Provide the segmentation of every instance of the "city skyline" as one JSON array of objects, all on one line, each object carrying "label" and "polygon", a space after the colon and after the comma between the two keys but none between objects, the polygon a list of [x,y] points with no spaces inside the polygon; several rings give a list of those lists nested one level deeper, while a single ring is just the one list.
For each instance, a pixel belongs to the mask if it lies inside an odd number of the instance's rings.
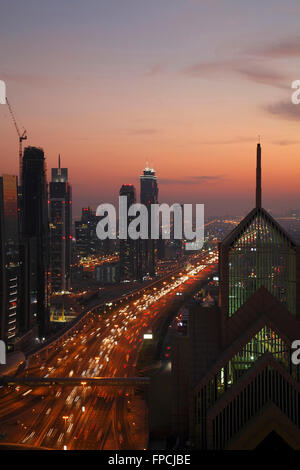
[{"label": "city skyline", "polygon": [[[298,78],[297,62],[300,54],[300,40],[298,32],[299,3],[291,0],[283,5],[277,0],[272,8],[255,2],[250,5],[239,5],[232,0],[222,4],[213,1],[209,6],[200,1],[182,1],[142,3],[133,0],[128,3],[117,1],[112,4],[91,1],[87,8],[78,3],[56,2],[41,6],[37,1],[5,3],[2,9],[0,39],[5,39],[0,69],[0,78],[6,81],[8,95],[20,126],[27,128],[29,145],[40,146],[44,149],[50,182],[50,168],[55,167],[59,152],[70,171],[74,195],[73,214],[78,217],[83,206],[96,206],[103,202],[115,202],[121,184],[131,183],[138,187],[139,176],[147,161],[155,169],[160,187],[160,201],[174,203],[180,194],[180,202],[204,203],[207,215],[245,214],[253,205],[253,148],[259,133],[264,147],[263,198],[265,207],[279,213],[294,209],[300,199],[299,184],[300,166],[298,157],[300,146],[299,134],[300,107],[291,103],[291,82]],[[2,164],[2,173],[18,174],[17,138],[6,105],[0,107],[0,136],[6,157]],[[15,22],[15,13],[18,8],[19,19]]]},{"label": "city skyline", "polygon": [[97,451],[101,463],[134,465],[153,464],[181,465],[200,462],[202,450],[300,450],[300,74],[299,0],[240,2],[236,0],[92,0],[2,1],[0,15],[0,131],[1,152],[0,199],[0,450]]}]

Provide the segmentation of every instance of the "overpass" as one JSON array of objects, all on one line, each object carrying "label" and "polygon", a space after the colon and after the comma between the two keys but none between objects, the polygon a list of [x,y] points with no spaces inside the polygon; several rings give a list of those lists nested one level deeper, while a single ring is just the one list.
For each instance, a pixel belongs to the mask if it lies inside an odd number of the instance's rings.
[{"label": "overpass", "polygon": [[20,377],[0,376],[0,386],[12,386],[16,385],[33,386],[48,386],[52,385],[67,386],[108,386],[127,387],[144,386],[150,384],[150,378],[144,377],[128,377],[124,378],[112,377],[89,377],[87,378],[81,377]]}]

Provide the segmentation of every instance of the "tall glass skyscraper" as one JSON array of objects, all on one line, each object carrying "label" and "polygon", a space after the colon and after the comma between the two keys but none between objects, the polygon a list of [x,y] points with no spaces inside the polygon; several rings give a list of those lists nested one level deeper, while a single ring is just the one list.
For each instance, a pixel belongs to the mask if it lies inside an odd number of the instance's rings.
[{"label": "tall glass skyscraper", "polygon": [[292,358],[294,340],[300,339],[300,249],[293,240],[261,205],[261,149],[259,143],[257,147],[256,192],[256,203],[254,208],[241,222],[219,245],[219,305],[208,308],[197,307],[189,308],[188,336],[175,341],[173,350],[174,358],[173,365],[174,379],[180,388],[174,401],[174,430],[192,442],[194,446],[204,449],[253,449],[278,443],[299,449],[300,437],[300,367]]},{"label": "tall glass skyscraper", "polygon": [[19,325],[18,320],[19,307],[18,303],[19,297],[19,268],[19,238],[18,215],[18,204],[17,177],[10,175],[3,175],[0,179],[0,239],[1,243],[0,274],[0,339],[4,340],[8,346],[14,342],[18,334]]},{"label": "tall glass skyscraper", "polygon": [[52,168],[52,180],[49,185],[49,214],[50,236],[50,264],[51,290],[55,292],[69,290],[70,286],[70,271],[71,259],[72,237],[71,229],[72,219],[72,210],[71,187],[68,181],[68,168],[61,168],[59,155],[58,168]]},{"label": "tall glass skyscraper", "polygon": [[97,237],[96,228],[100,218],[99,216],[96,216],[96,212],[90,207],[83,207],[82,210],[81,220],[75,221],[76,254],[80,258],[86,258],[90,256],[95,257],[101,256],[105,250],[104,246],[108,245],[106,242],[101,240]]},{"label": "tall glass skyscraper", "polygon": [[[133,240],[128,237],[125,239],[120,239],[119,243],[120,263],[120,280],[130,280],[137,279],[137,246],[141,240]],[[135,187],[131,184],[123,184],[120,190],[120,196],[125,196],[127,199],[127,209],[136,202],[136,196]],[[130,222],[130,217],[128,217],[128,226]]]},{"label": "tall glass skyscraper", "polygon": [[34,147],[26,147],[24,151],[22,170],[21,231],[22,269],[22,293],[21,297],[22,327],[24,331],[31,329],[37,323],[40,335],[44,335],[47,330],[49,318],[49,310],[48,306],[49,292],[49,236],[48,213],[48,202],[45,159],[43,149]]},{"label": "tall glass skyscraper", "polygon": [[151,240],[151,204],[158,204],[158,190],[157,179],[155,172],[153,168],[149,168],[147,164],[145,169],[140,177],[140,199],[141,203],[145,205],[148,209],[148,240],[140,240],[141,254],[141,260],[139,264],[139,269],[142,276],[146,274],[155,275],[156,257],[156,240]]},{"label": "tall glass skyscraper", "polygon": [[224,280],[221,286],[221,300],[224,310],[226,307],[228,317],[233,316],[245,302],[262,286],[287,307],[287,309],[292,315],[296,315],[296,244],[285,231],[261,205],[261,148],[259,143],[257,149],[257,166],[256,173],[257,177],[256,198],[256,206],[243,220],[236,229],[223,240],[221,247],[221,260],[225,259],[227,263],[222,263],[222,276]]}]

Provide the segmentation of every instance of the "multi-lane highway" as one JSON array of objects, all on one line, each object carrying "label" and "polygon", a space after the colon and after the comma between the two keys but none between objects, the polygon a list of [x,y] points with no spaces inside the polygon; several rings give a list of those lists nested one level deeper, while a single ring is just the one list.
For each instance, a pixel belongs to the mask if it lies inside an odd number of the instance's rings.
[{"label": "multi-lane highway", "polygon": [[144,333],[150,329],[155,332],[174,304],[181,297],[176,294],[192,292],[199,281],[207,276],[208,271],[214,270],[217,259],[217,254],[205,252],[193,258],[187,268],[143,292],[140,296],[123,303],[113,310],[105,313],[96,311],[87,316],[83,324],[61,343],[43,353],[32,356],[23,376],[48,377],[82,377],[81,385],[71,386],[46,385],[32,386],[16,385],[2,388],[0,392],[0,430],[1,442],[16,443],[32,447],[42,447],[59,449],[143,449],[147,444],[147,414],[145,404],[140,395],[135,395],[133,389],[126,387],[100,386],[89,386],[84,379],[88,377],[136,377],[135,368]]}]

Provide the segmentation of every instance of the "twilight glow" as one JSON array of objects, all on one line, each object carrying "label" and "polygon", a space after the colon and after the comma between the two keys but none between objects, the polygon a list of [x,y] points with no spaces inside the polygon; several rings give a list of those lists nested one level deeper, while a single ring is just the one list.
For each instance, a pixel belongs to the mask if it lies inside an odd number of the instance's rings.
[{"label": "twilight glow", "polygon": [[[293,208],[299,200],[300,153],[300,106],[291,105],[291,82],[299,77],[300,38],[299,33],[300,6],[298,0],[259,2],[180,0],[115,0],[110,2],[91,0],[84,4],[80,1],[55,0],[51,2],[2,0],[1,5],[0,28],[1,58],[0,63],[0,78],[6,82],[8,95],[20,124],[27,128],[29,145],[42,146],[45,152],[48,170],[57,165],[58,152],[62,157],[62,165],[69,168],[74,197],[74,215],[78,215],[82,206],[116,201],[121,183],[133,183],[139,189],[139,175],[147,160],[155,168],[160,187],[159,200],[206,203],[206,212],[214,214],[242,213],[254,205],[255,144],[260,133],[263,153],[263,205],[277,212]],[[2,173],[18,172],[17,140],[7,107],[3,104],[0,108],[0,133]]]}]

